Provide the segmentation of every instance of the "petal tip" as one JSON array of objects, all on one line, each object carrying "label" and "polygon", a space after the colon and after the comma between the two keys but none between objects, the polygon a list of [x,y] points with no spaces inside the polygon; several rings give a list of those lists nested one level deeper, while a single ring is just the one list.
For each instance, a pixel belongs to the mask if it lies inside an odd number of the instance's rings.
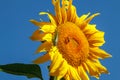
[{"label": "petal tip", "polygon": [[35,22],[37,22],[33,19],[28,20],[33,23]]},{"label": "petal tip", "polygon": [[110,53],[108,57],[111,58],[112,56]]},{"label": "petal tip", "polygon": [[40,12],[39,15],[43,15],[48,13],[47,12]]},{"label": "petal tip", "polygon": [[96,16],[100,15],[100,13],[95,13],[94,16]]}]

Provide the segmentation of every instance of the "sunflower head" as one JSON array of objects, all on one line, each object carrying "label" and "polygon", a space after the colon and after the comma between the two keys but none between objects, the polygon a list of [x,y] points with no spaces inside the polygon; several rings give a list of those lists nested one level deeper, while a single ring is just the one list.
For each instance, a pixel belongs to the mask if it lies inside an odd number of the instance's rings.
[{"label": "sunflower head", "polygon": [[76,8],[73,4],[72,6],[72,0],[52,0],[52,4],[54,5],[55,13],[55,15],[46,12],[42,12],[39,14],[43,15],[45,14],[49,16],[50,22],[39,22],[35,20],[30,20],[32,23],[39,27],[39,29],[35,31],[31,37],[32,41],[33,40],[41,41],[42,43],[38,48],[36,52],[38,53],[41,52],[45,51],[47,53],[34,61],[34,63],[41,63],[51,60],[50,68],[50,75],[52,76],[56,76],[58,80],[62,78],[66,79],[67,80],[89,80],[89,78],[87,74],[87,72],[92,76],[99,78],[99,75],[103,73],[108,73],[108,70],[100,63],[99,59],[102,59],[107,58],[112,56],[103,50],[99,48],[105,43],[104,38],[104,32],[101,31],[97,29],[95,24],[90,24],[90,22],[94,17],[99,15],[99,13],[94,14],[90,16],[89,17],[90,13],[82,15],[83,16],[78,17],[76,10]]},{"label": "sunflower head", "polygon": [[57,47],[62,55],[64,59],[65,58],[69,64],[75,67],[78,67],[82,62],[86,61],[87,58],[89,54],[88,55],[89,51],[89,44],[85,36],[81,30],[73,23],[69,22],[66,22],[66,23],[59,25],[57,30],[58,32],[58,36]]}]

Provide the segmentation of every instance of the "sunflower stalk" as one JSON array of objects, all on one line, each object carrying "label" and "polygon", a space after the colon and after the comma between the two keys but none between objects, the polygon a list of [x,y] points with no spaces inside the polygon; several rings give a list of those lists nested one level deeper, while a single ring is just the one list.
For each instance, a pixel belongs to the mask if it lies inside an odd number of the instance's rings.
[{"label": "sunflower stalk", "polygon": [[50,76],[50,80],[57,80],[57,78],[53,76]]},{"label": "sunflower stalk", "polygon": [[[50,80],[57,80],[57,77],[53,76],[50,76]],[[66,80],[63,78],[61,79],[59,80]]]}]

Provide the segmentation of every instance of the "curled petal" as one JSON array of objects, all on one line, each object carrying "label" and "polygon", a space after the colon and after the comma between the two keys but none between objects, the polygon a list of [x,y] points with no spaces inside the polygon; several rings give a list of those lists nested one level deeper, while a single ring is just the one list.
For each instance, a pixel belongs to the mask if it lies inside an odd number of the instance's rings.
[{"label": "curled petal", "polygon": [[56,0],[52,0],[52,4],[55,5]]},{"label": "curled petal", "polygon": [[62,0],[62,7],[67,10],[69,6],[69,2],[71,1],[66,0]]},{"label": "curled petal", "polygon": [[63,23],[67,22],[67,15],[66,10],[63,6],[61,9],[62,21]]},{"label": "curled petal", "polygon": [[54,7],[55,5],[55,11],[58,24],[61,24],[62,20],[61,9],[60,4],[60,0],[56,0]]},{"label": "curled petal", "polygon": [[86,23],[88,23],[95,17],[101,14],[99,13],[95,13],[97,14],[94,14],[85,20]]},{"label": "curled petal", "polygon": [[[74,13],[76,13],[75,8],[75,7],[72,6],[72,0],[62,0],[62,6],[61,10],[62,20],[63,23],[67,21],[69,21],[70,18],[73,13],[73,11],[75,11]],[[72,15],[75,16],[77,15]]]},{"label": "curled petal", "polygon": [[82,24],[82,22],[91,14],[89,13],[82,15],[76,22],[76,23],[78,26]]},{"label": "curled petal", "polygon": [[67,16],[68,21],[75,22],[78,17],[76,11],[76,7],[72,5],[71,4],[70,10],[67,11],[68,18]]},{"label": "curled petal", "polygon": [[[89,23],[94,17],[99,15],[99,13],[93,14],[93,15],[89,17],[87,16],[91,13],[87,13],[89,14],[85,17],[86,18],[82,23],[81,21],[81,25],[79,22],[79,27],[83,30]],[[87,17],[88,17],[88,18],[87,19]],[[83,19],[84,19],[85,18],[83,18]]]},{"label": "curled petal", "polygon": [[55,27],[56,25],[56,20],[55,16],[49,13],[45,12],[40,12],[40,15],[44,15],[47,14],[51,22]]}]

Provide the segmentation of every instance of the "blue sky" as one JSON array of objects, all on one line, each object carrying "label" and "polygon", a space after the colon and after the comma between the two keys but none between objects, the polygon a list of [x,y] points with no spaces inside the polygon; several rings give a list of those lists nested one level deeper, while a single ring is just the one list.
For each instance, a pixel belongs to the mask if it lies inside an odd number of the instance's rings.
[{"label": "blue sky", "polygon": [[[41,17],[43,20],[47,20],[47,17],[43,16],[39,16],[38,13],[41,11],[48,11],[48,10],[52,13],[54,13],[53,9],[53,5],[51,4],[51,0],[0,0],[0,64],[17,63],[31,63],[31,61],[35,59],[41,55],[42,54],[35,55],[34,53],[37,48],[40,44],[39,42],[34,42],[29,39],[29,36],[38,28],[33,25],[33,24],[29,22],[30,19],[34,19],[39,20]],[[120,1],[118,0],[74,0],[74,2],[73,4],[77,7],[77,11],[78,15],[81,15],[85,13],[91,12],[91,14],[98,12],[99,12],[102,14],[94,19],[93,19],[92,23],[96,23],[97,24],[97,28],[105,32],[105,38],[106,42],[102,48],[103,49],[107,51],[108,53],[112,54],[113,57],[108,59],[102,60],[103,65],[104,65],[107,67],[111,74],[109,75],[101,75],[100,80],[119,80],[120,62],[120,45],[120,36],[119,38],[120,30],[119,24],[120,14],[120,10],[119,6]],[[0,80],[38,80],[37,78],[29,79],[23,76],[17,76],[0,72]],[[42,69],[43,75],[45,80],[48,80],[48,74],[45,65],[49,63],[45,63],[40,65]],[[95,80],[97,79],[91,78],[91,80]]]}]

